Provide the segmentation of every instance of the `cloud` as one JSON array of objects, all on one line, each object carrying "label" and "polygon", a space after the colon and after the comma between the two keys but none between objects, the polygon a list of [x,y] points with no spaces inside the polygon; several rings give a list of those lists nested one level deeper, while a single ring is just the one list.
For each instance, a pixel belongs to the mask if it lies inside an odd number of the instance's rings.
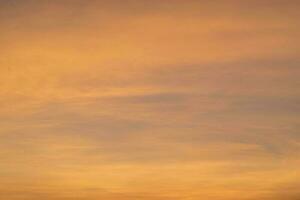
[{"label": "cloud", "polygon": [[1,53],[0,68],[0,196],[7,199],[43,199],[47,200],[96,199],[120,200],[133,199],[157,200],[166,199],[190,200],[199,199],[225,200],[234,199],[297,199],[300,145],[299,139],[299,50],[298,1],[221,1],[217,2],[183,1],[166,2],[158,1],[84,1],[80,0],[46,1],[12,1],[0,0]]}]

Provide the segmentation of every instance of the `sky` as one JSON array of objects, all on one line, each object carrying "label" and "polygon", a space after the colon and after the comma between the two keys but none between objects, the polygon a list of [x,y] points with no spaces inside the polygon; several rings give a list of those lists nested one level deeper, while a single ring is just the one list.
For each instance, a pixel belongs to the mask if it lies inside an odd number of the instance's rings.
[{"label": "sky", "polygon": [[13,200],[230,200],[300,200],[300,195],[300,27],[300,0],[125,0],[0,0],[0,199]]}]

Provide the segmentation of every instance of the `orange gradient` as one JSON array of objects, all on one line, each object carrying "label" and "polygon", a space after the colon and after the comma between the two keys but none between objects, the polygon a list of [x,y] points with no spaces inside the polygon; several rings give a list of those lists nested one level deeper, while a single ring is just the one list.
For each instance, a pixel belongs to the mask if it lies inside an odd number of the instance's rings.
[{"label": "orange gradient", "polygon": [[0,0],[0,199],[7,200],[195,200],[203,199],[216,200],[293,200],[300,199],[300,106],[300,69],[299,65],[300,39],[300,1],[258,0],[219,0],[215,1],[169,0]]}]

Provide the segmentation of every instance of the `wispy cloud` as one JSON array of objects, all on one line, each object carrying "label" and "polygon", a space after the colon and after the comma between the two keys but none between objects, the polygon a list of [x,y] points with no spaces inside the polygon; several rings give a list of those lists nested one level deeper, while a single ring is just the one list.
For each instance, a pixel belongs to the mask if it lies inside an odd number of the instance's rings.
[{"label": "wispy cloud", "polygon": [[1,55],[0,62],[0,198],[12,200],[79,200],[83,199],[132,200],[136,199],[153,200],[179,200],[210,199],[215,200],[298,199],[300,143],[299,130],[299,47],[299,1],[232,0],[208,1],[137,1],[133,0],[119,1],[85,1],[81,0],[41,1],[0,0],[0,51]]}]

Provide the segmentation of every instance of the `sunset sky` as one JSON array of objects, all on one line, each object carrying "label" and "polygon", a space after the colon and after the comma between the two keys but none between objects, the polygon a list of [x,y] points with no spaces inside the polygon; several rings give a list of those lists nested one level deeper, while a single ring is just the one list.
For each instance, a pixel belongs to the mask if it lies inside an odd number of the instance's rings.
[{"label": "sunset sky", "polygon": [[300,200],[300,0],[0,0],[0,200]]}]

